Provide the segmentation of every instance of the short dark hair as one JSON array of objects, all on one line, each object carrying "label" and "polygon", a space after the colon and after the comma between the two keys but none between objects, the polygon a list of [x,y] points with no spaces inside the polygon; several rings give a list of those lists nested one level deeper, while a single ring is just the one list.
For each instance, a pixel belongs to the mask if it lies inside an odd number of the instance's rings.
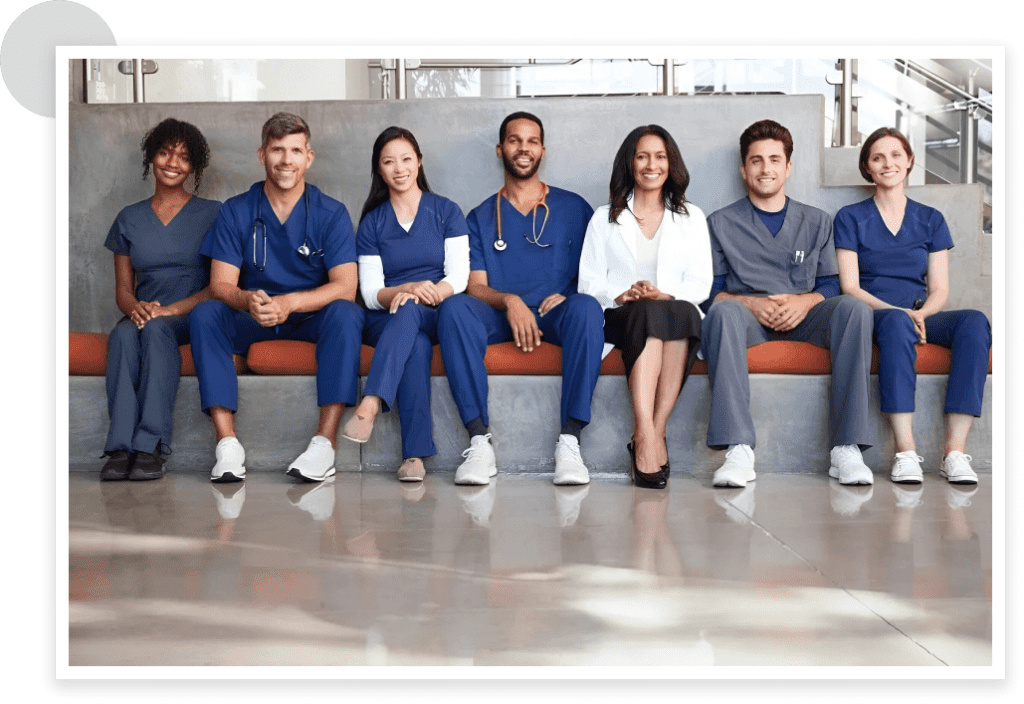
[{"label": "short dark hair", "polygon": [[521,111],[517,111],[505,117],[500,126],[499,131],[499,144],[503,143],[506,136],[507,126],[510,122],[519,119],[526,119],[534,122],[540,127],[540,139],[542,146],[544,143],[544,128],[541,119],[529,112]]},{"label": "short dark hair", "polygon": [[416,183],[422,192],[430,193],[422,161],[422,154],[416,138],[409,130],[396,126],[390,126],[381,133],[376,139],[372,149],[371,164],[371,184],[369,194],[365,202],[359,219],[360,223],[371,212],[391,197],[389,189],[380,173],[379,162],[383,148],[392,141],[400,139],[409,142],[420,162]]},{"label": "short dark hair", "polygon": [[[879,140],[885,137],[893,137],[900,141],[903,147],[907,153],[908,157],[913,158],[914,153],[909,141],[898,129],[889,127],[882,127],[877,129],[868,136],[862,146],[859,158],[859,169],[862,176],[870,183],[874,183],[867,168],[871,147]],[[914,164],[911,163],[906,175],[909,176]]]},{"label": "short dark hair", "polygon": [[280,139],[291,134],[305,134],[308,143],[311,139],[311,133],[307,122],[300,116],[284,112],[278,112],[269,118],[264,124],[262,130],[262,146],[266,147],[271,139]]},{"label": "short dark hair", "polygon": [[619,215],[627,206],[628,198],[635,186],[635,181],[633,165],[637,146],[641,138],[647,135],[654,135],[662,139],[665,145],[668,162],[668,176],[662,187],[662,195],[666,208],[676,213],[687,214],[685,192],[691,180],[677,144],[667,130],[656,124],[636,127],[627,136],[617,152],[613,162],[612,173],[609,186],[610,192],[609,223],[615,223]]},{"label": "short dark hair", "polygon": [[192,170],[195,191],[199,190],[204,169],[209,165],[210,151],[208,144],[199,129],[190,123],[168,117],[146,133],[141,144],[143,155],[143,180],[145,180],[150,172],[153,159],[161,148],[184,144]]},{"label": "short dark hair", "polygon": [[752,123],[742,134],[740,140],[741,162],[745,162],[751,143],[763,140],[776,140],[783,143],[787,164],[791,159],[793,148],[793,139],[788,129],[779,123],[768,119]]}]

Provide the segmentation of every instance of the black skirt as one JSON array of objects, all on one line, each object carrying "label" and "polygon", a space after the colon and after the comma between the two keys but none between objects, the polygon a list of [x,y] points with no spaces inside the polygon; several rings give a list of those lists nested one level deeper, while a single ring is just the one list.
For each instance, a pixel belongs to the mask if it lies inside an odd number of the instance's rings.
[{"label": "black skirt", "polygon": [[647,338],[652,337],[667,341],[688,339],[689,343],[684,369],[683,385],[689,375],[699,347],[701,327],[701,317],[697,307],[687,301],[676,300],[658,301],[641,300],[628,302],[617,308],[605,310],[605,339],[621,351],[627,378],[631,375],[633,366],[645,348]]}]

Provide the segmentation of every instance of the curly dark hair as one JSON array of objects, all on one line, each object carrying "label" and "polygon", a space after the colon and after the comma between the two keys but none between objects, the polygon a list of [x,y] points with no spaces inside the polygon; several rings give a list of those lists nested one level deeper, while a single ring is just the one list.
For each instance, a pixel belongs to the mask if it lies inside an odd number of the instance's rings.
[{"label": "curly dark hair", "polygon": [[662,139],[665,144],[669,165],[668,177],[661,189],[666,208],[673,212],[687,214],[685,193],[690,181],[690,177],[676,142],[664,128],[655,124],[638,127],[631,131],[620,147],[614,158],[610,183],[610,200],[609,223],[615,223],[619,215],[627,206],[628,199],[635,186],[633,163],[638,142],[646,135],[654,135]]},{"label": "curly dark hair", "polygon": [[396,126],[390,126],[381,133],[376,139],[372,149],[371,164],[371,185],[369,194],[365,202],[359,219],[360,223],[371,212],[391,197],[389,189],[380,173],[379,166],[380,157],[383,149],[388,143],[397,139],[402,139],[409,142],[413,148],[416,155],[421,161],[416,181],[417,185],[422,192],[431,193],[422,163],[422,154],[416,139],[409,130]]},{"label": "curly dark hair", "polygon": [[149,175],[153,159],[161,148],[184,144],[191,164],[195,191],[199,191],[204,169],[209,165],[210,150],[206,140],[198,128],[190,123],[168,117],[147,133],[141,143],[141,149],[143,153],[143,181]]}]

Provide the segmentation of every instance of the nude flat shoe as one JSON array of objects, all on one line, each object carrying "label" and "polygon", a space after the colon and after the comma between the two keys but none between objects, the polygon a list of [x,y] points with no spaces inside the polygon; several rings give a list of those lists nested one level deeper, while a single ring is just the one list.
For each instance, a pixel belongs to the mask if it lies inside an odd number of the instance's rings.
[{"label": "nude flat shoe", "polygon": [[366,443],[369,439],[373,431],[374,419],[363,417],[354,413],[342,428],[342,435],[344,438],[357,443]]},{"label": "nude flat shoe", "polygon": [[422,482],[425,476],[425,469],[421,459],[413,457],[404,460],[398,471],[398,479],[403,482]]}]

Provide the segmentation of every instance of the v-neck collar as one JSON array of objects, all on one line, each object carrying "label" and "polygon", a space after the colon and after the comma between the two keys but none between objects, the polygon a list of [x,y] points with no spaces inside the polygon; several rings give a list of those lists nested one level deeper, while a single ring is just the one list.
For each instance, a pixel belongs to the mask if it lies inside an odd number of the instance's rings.
[{"label": "v-neck collar", "polygon": [[895,240],[903,230],[904,224],[906,221],[908,212],[910,209],[911,198],[905,196],[906,200],[903,216],[900,222],[900,226],[895,233],[889,227],[885,220],[884,215],[882,214],[874,197],[869,199],[876,213],[881,220],[884,228]]},{"label": "v-neck collar", "polygon": [[191,195],[187,201],[180,207],[167,223],[164,223],[157,214],[152,205],[152,198],[147,199],[147,206],[149,211],[152,215],[156,222],[160,224],[162,228],[167,229],[189,205],[197,196]]},{"label": "v-neck collar", "polygon": [[786,196],[785,207],[784,205],[785,214],[782,225],[779,230],[778,234],[773,236],[758,214],[758,209],[752,202],[748,196],[745,200],[749,208],[749,215],[752,221],[755,233],[765,246],[782,249],[788,251],[789,247],[781,242],[782,234],[787,231],[787,227],[791,222],[792,211],[790,207],[792,204],[790,197]]}]

